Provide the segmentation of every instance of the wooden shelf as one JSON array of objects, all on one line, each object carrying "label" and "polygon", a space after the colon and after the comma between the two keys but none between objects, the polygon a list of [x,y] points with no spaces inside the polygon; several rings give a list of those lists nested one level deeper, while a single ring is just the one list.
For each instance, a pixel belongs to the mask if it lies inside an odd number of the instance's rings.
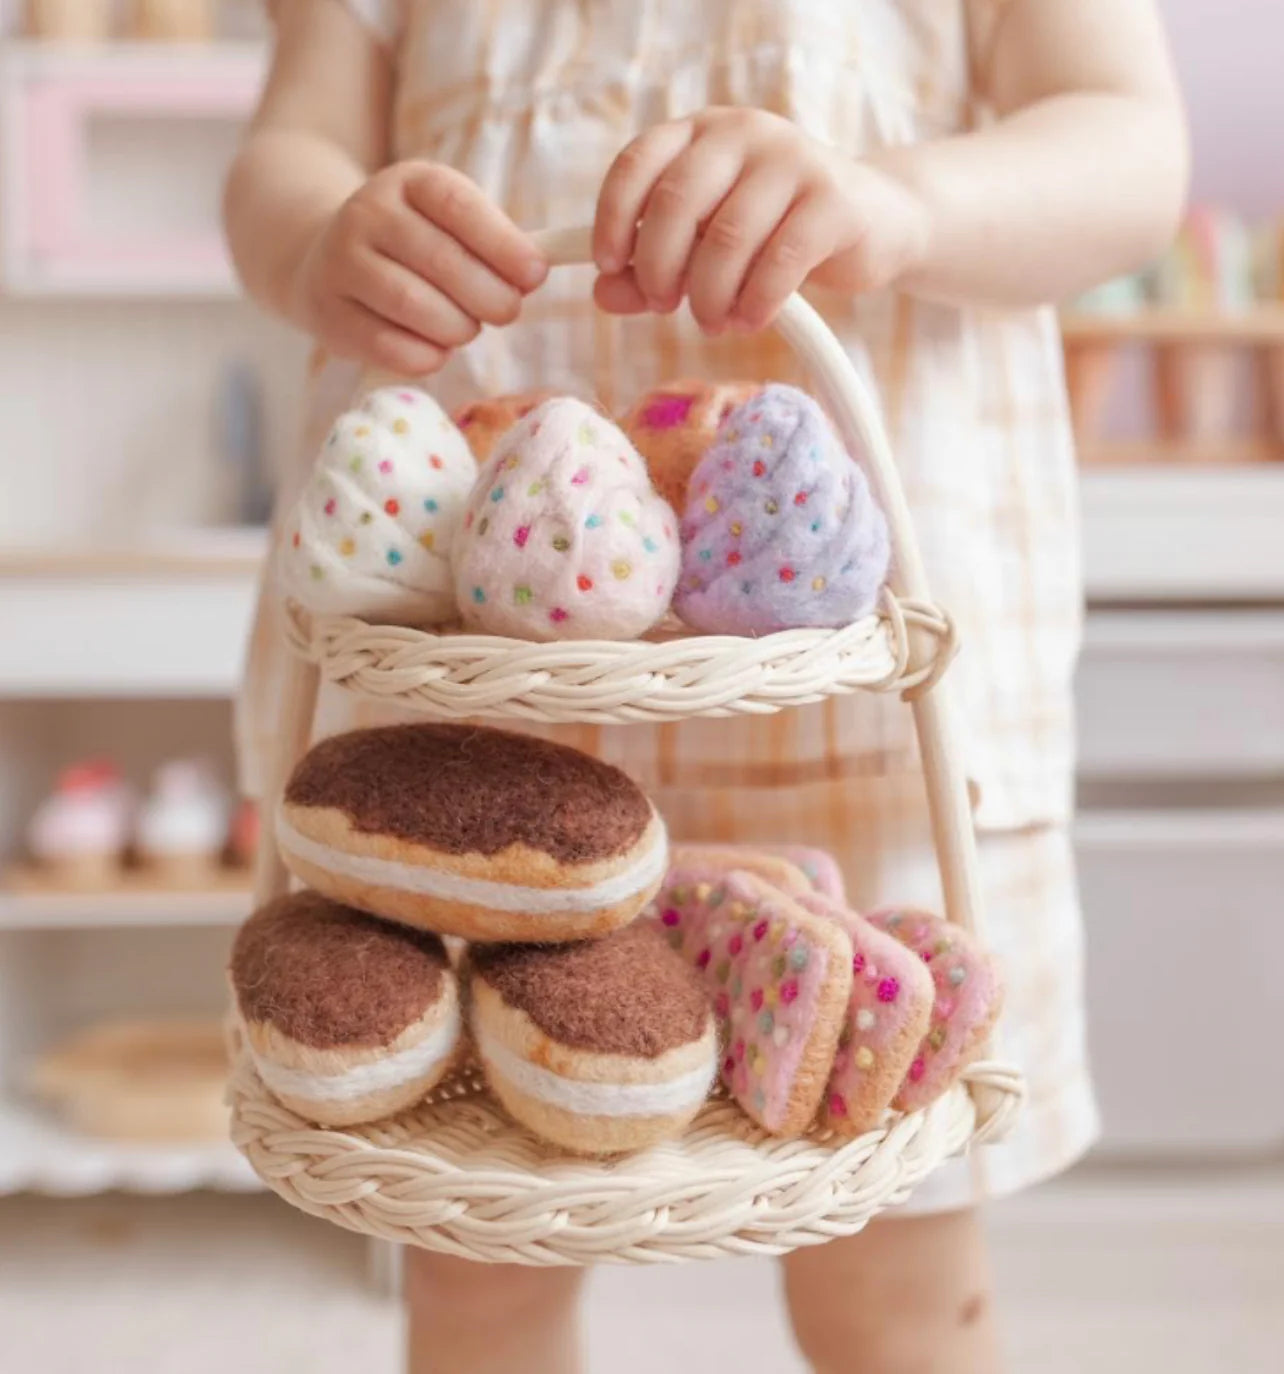
[{"label": "wooden shelf", "polygon": [[1222,313],[1158,310],[1148,310],[1119,315],[1068,313],[1061,317],[1062,335],[1068,343],[1193,342],[1224,342],[1230,344],[1284,344],[1284,305],[1264,305],[1242,313]]},{"label": "wooden shelf", "polygon": [[252,905],[251,876],[232,869],[208,886],[176,889],[142,873],[131,873],[111,889],[74,888],[62,885],[45,873],[24,865],[15,865],[5,872],[0,890],[0,929],[77,929],[106,927],[177,926],[238,924],[248,916]]},{"label": "wooden shelf", "polygon": [[1080,461],[1085,467],[1192,468],[1227,468],[1284,462],[1284,444],[1267,438],[1244,436],[1225,439],[1184,442],[1147,439],[1084,441],[1079,444]]},{"label": "wooden shelf", "polygon": [[0,1194],[29,1191],[72,1196],[115,1190],[161,1194],[207,1189],[226,1191],[258,1191],[263,1187],[230,1142],[189,1145],[147,1145],[98,1140],[78,1135],[58,1123],[56,1119],[24,1103],[0,1098]]}]

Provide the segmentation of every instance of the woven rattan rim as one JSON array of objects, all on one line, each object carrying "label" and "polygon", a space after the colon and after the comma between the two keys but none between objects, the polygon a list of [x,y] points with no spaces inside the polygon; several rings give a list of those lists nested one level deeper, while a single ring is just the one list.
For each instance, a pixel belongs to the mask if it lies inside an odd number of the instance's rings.
[{"label": "woven rattan rim", "polygon": [[462,1075],[440,1089],[428,1104],[372,1125],[348,1130],[320,1129],[276,1102],[241,1055],[230,1086],[234,1142],[259,1177],[289,1204],[353,1231],[478,1261],[535,1265],[672,1262],[749,1255],[774,1255],[856,1233],[883,1208],[897,1204],[944,1161],[1007,1130],[1023,1094],[1020,1076],[998,1063],[976,1063],[956,1086],[924,1112],[888,1115],[881,1127],[849,1142],[815,1133],[794,1141],[767,1138],[726,1098],[711,1099],[682,1138],[609,1162],[578,1159],[558,1154],[508,1119],[472,1073]]},{"label": "woven rattan rim", "polygon": [[672,634],[643,642],[571,641],[540,643],[490,636],[377,626],[349,617],[312,617],[292,604],[286,619],[292,650],[318,667],[324,679],[370,698],[444,718],[507,717],[544,722],[631,723],[768,713],[859,690],[915,695],[932,687],[956,650],[952,621],[939,608],[884,592],[878,612],[839,630],[796,629],[755,638]]}]

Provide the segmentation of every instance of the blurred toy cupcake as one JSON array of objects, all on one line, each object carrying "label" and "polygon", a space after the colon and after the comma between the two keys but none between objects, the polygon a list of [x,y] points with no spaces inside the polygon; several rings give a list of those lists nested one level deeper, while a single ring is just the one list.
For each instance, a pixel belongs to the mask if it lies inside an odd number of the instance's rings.
[{"label": "blurred toy cupcake", "polygon": [[[1157,266],[1153,275],[1155,303],[1161,309],[1193,314],[1224,314],[1246,310],[1253,305],[1253,255],[1250,235],[1239,218],[1211,206],[1193,208],[1169,253]],[[1156,375],[1160,426],[1166,438],[1196,442],[1223,439],[1235,430],[1239,360],[1236,350],[1224,343],[1192,340],[1162,345],[1156,352]]]},{"label": "blurred toy cupcake", "polygon": [[210,766],[202,760],[174,760],[158,768],[154,776],[152,789],[140,811],[136,831],[136,846],[139,860],[149,872],[178,887],[208,883],[217,874],[228,835],[229,799]]},{"label": "blurred toy cupcake", "polygon": [[48,877],[71,886],[98,888],[111,886],[117,881],[131,826],[133,798],[111,761],[93,760],[67,768],[59,775],[54,790],[38,808],[28,826],[27,845],[31,856]]}]

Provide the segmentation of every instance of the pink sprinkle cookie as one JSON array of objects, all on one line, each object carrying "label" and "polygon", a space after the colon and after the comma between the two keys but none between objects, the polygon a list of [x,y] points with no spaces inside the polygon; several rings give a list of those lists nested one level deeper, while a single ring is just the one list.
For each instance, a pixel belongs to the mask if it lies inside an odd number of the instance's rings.
[{"label": "pink sprinkle cookie", "polygon": [[868,923],[892,936],[917,955],[932,973],[935,995],[930,1028],[921,1043],[893,1105],[904,1111],[920,1110],[936,1099],[955,1082],[963,1070],[977,1057],[1002,1008],[1003,987],[994,963],[968,932],[936,915],[915,909],[890,908],[867,915]]},{"label": "pink sprinkle cookie", "polygon": [[851,941],[836,923],[816,916],[751,873],[695,868],[671,872],[651,910],[672,943],[704,976],[721,1030],[723,1082],[749,1117],[771,1135],[792,1136],[805,1132],[822,1103],[852,988]]},{"label": "pink sprinkle cookie", "polygon": [[853,951],[853,986],[821,1117],[827,1126],[844,1135],[857,1135],[876,1126],[908,1075],[931,1024],[935,989],[929,969],[915,952],[853,912],[817,893],[800,900],[807,909],[836,922],[851,939]]},{"label": "pink sprinkle cookie", "polygon": [[586,403],[569,397],[547,401],[521,419],[506,434],[480,472],[454,546],[455,587],[465,625],[482,632],[540,641],[574,638],[627,639],[642,635],[667,614],[677,574],[679,552],[675,513],[653,490],[644,463],[620,430]]},{"label": "pink sprinkle cookie", "polygon": [[737,871],[752,874],[782,893],[796,898],[813,893],[813,886],[801,868],[779,851],[745,845],[680,845],[671,850],[670,867],[675,870],[698,869],[715,871],[724,876]]},{"label": "pink sprinkle cookie", "polygon": [[846,902],[845,884],[840,867],[832,855],[822,850],[802,845],[772,845],[767,847],[766,852],[783,858],[804,874],[811,889],[832,902],[842,905]]}]

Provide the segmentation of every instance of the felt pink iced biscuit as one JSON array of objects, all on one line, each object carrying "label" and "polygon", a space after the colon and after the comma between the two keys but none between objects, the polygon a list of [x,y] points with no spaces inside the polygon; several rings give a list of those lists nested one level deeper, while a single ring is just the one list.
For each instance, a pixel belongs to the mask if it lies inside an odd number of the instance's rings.
[{"label": "felt pink iced biscuit", "polygon": [[751,874],[695,868],[671,872],[651,909],[672,943],[703,974],[722,1033],[722,1080],[750,1118],[774,1136],[800,1135],[811,1123],[824,1096],[852,986],[850,939],[836,923],[816,916]]},{"label": "felt pink iced biscuit", "polygon": [[847,1135],[856,1135],[875,1127],[905,1081],[931,1023],[934,1000],[933,978],[922,959],[899,941],[841,905],[815,893],[799,900],[807,909],[836,922],[851,939],[853,951],[853,987],[822,1110],[822,1120],[835,1131]]},{"label": "felt pink iced biscuit", "polygon": [[845,451],[818,404],[798,389],[778,384],[770,386],[732,413],[693,475],[682,525],[682,568],[674,608],[686,623],[701,631],[753,635],[799,626],[843,626],[872,611],[887,575],[890,553],[887,525],[861,469]]},{"label": "felt pink iced biscuit", "polygon": [[724,876],[738,871],[752,874],[788,896],[798,897],[812,893],[813,885],[801,868],[778,851],[746,845],[679,845],[671,850],[670,867],[675,870],[692,869],[715,871]]},{"label": "felt pink iced biscuit", "polygon": [[679,557],[674,513],[653,491],[643,461],[617,427],[582,401],[561,397],[537,407],[509,430],[481,471],[455,544],[455,585],[465,623],[480,631],[534,640],[577,638],[626,639],[644,634],[666,614],[675,582]]},{"label": "felt pink iced biscuit", "polygon": [[843,905],[846,900],[844,879],[837,861],[826,851],[802,845],[772,845],[765,848],[767,853],[780,856],[804,874],[812,890],[831,901]]},{"label": "felt pink iced biscuit", "polygon": [[688,379],[670,383],[644,394],[623,419],[622,427],[644,458],[659,494],[679,511],[685,506],[690,476],[716,437],[720,425],[734,409],[762,388],[759,382],[707,382]]},{"label": "felt pink iced biscuit", "polygon": [[931,1023],[893,1105],[908,1112],[921,1109],[940,1096],[978,1055],[1002,1008],[1003,987],[994,963],[967,931],[939,917],[921,910],[894,908],[869,914],[866,919],[879,930],[885,931],[915,953],[930,970],[936,991]]}]

